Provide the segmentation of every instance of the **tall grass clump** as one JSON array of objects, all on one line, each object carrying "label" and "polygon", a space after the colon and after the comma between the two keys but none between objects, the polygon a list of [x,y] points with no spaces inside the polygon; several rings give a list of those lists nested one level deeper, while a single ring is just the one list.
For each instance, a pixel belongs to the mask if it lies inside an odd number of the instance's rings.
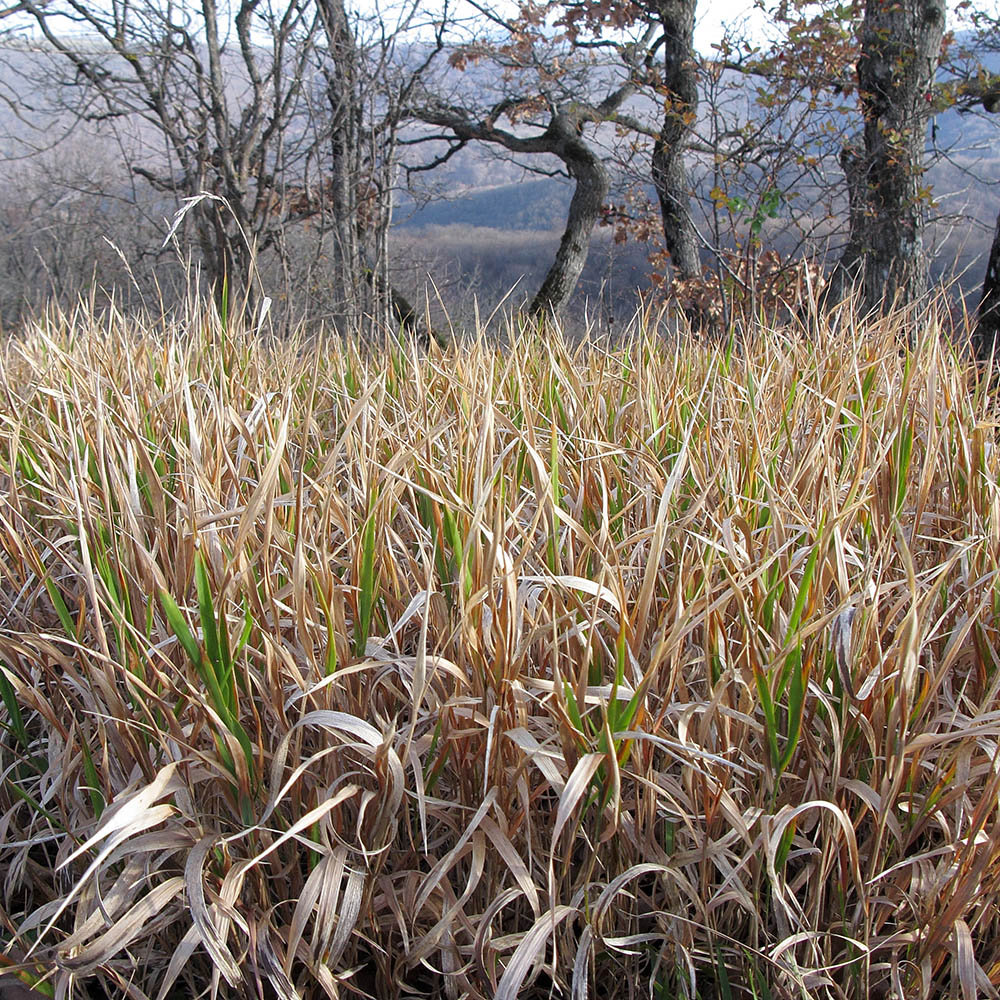
[{"label": "tall grass clump", "polygon": [[738,347],[667,344],[642,331],[615,349],[514,333],[502,351],[482,339],[449,353],[260,341],[207,315],[170,327],[84,313],[51,317],[6,345],[0,364],[0,856],[3,965],[50,997],[196,998],[444,997],[995,997],[1000,980],[1000,625],[997,409],[989,389],[927,321],[916,331],[897,316],[864,328],[821,328],[810,338],[769,331]]}]

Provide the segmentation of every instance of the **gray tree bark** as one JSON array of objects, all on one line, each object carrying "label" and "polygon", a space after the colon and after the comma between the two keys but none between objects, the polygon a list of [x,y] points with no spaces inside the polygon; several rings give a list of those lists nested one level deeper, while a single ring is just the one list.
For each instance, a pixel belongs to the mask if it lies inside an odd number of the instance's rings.
[{"label": "gray tree bark", "polygon": [[946,0],[866,0],[861,35],[861,53],[857,67],[864,126],[861,149],[855,141],[846,147],[842,159],[851,200],[850,231],[847,244],[827,286],[826,301],[836,301],[858,286],[863,309],[882,311],[891,305],[911,302],[927,289],[927,263],[923,243],[924,205],[919,191],[930,106],[930,90],[938,63],[946,16]]},{"label": "gray tree bark", "polygon": [[579,122],[566,113],[556,113],[545,134],[552,144],[552,151],[562,159],[575,185],[567,216],[566,226],[553,262],[529,307],[530,314],[543,316],[558,315],[570,297],[579,279],[588,256],[591,235],[599,219],[609,188],[609,175],[601,160],[579,135]]},{"label": "gray tree bark", "polygon": [[675,275],[685,279],[700,276],[701,270],[696,232],[690,212],[690,181],[685,162],[685,155],[698,107],[698,88],[693,42],[696,0],[659,0],[652,6],[663,28],[663,75],[661,93],[664,98],[664,115],[660,133],[654,142],[651,167],[651,177],[659,200],[665,246],[670,255]]},{"label": "gray tree bark", "polygon": [[360,82],[359,53],[343,0],[317,0],[327,44],[326,58],[323,65],[330,113],[330,160],[328,184],[333,241],[331,256],[332,280],[340,292],[340,324],[347,330],[354,329],[361,317],[364,264],[358,233],[359,221],[358,187],[362,182],[364,111]]},{"label": "gray tree bark", "polygon": [[513,98],[505,100],[482,115],[465,108],[436,102],[409,109],[410,117],[446,129],[456,141],[445,158],[469,141],[489,142],[519,154],[552,154],[559,158],[575,184],[560,245],[543,282],[527,307],[532,315],[545,317],[558,315],[566,305],[579,279],[588,256],[591,235],[599,219],[610,184],[608,173],[600,157],[584,137],[584,126],[617,120],[620,107],[637,89],[636,81],[630,80],[609,94],[598,104],[575,102],[568,106],[550,105],[548,121],[540,134],[523,136],[498,127],[496,123],[501,117],[515,112],[522,102]]}]

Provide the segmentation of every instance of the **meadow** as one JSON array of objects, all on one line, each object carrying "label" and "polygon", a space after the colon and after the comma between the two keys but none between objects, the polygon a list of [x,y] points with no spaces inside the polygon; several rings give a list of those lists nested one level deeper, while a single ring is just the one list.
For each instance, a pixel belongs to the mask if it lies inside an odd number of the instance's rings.
[{"label": "meadow", "polygon": [[996,392],[928,313],[861,324],[848,310],[810,330],[764,329],[712,345],[663,336],[641,317],[616,345],[508,327],[502,342],[483,334],[450,349],[267,338],[203,312],[160,324],[84,309],[47,315],[2,346],[0,419],[0,963],[46,997],[317,999],[325,997],[869,998],[993,997],[1000,985],[1000,522]]}]

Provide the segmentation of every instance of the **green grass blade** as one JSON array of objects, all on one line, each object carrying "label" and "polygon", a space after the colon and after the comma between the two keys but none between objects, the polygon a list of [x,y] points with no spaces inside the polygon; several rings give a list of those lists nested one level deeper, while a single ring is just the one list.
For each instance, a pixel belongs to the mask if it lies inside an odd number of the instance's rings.
[{"label": "green grass blade", "polygon": [[210,584],[202,553],[197,551],[194,560],[194,572],[204,648],[208,661],[208,665],[213,671],[221,691],[226,694],[226,676],[228,672],[228,665],[223,660],[215,611],[212,598]]},{"label": "green grass blade", "polygon": [[804,668],[800,665],[801,655],[797,649],[794,653],[795,662],[791,674],[791,680],[789,688],[788,715],[788,729],[785,750],[778,764],[778,771],[779,775],[785,771],[792,759],[797,748],[800,736],[804,707],[806,686],[805,681]]},{"label": "green grass blade", "polygon": [[358,603],[358,621],[356,625],[355,656],[364,657],[370,632],[375,599],[376,586],[374,564],[374,559],[376,524],[376,512],[372,503],[362,531],[362,557],[360,571]]},{"label": "green grass blade", "polygon": [[202,669],[202,656],[200,647],[195,637],[191,632],[182,613],[170,594],[166,590],[160,589],[159,594],[160,602],[172,631],[191,661],[201,673]]},{"label": "green grass blade", "polygon": [[28,750],[28,737],[14,688],[2,667],[0,669],[0,696],[7,711],[9,720],[8,727],[24,750]]},{"label": "green grass blade", "polygon": [[779,750],[778,746],[776,716],[774,704],[768,686],[766,673],[756,670],[755,677],[758,693],[765,719],[765,728],[770,760],[773,769],[777,772],[779,760]]},{"label": "green grass blade", "polygon": [[67,635],[78,640],[77,629],[72,617],[59,590],[49,576],[44,579],[44,585],[61,623]]},{"label": "green grass blade", "polygon": [[87,789],[96,820],[100,819],[105,807],[104,797],[101,791],[101,784],[92,757],[90,749],[85,739],[81,738],[81,747],[83,756],[84,770],[87,781]]}]

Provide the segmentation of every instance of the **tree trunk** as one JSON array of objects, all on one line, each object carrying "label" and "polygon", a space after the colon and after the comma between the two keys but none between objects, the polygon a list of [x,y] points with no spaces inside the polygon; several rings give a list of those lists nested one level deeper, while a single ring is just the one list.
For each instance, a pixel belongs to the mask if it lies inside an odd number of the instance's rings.
[{"label": "tree trunk", "polygon": [[665,108],[661,131],[654,143],[651,174],[660,205],[665,246],[670,255],[675,275],[686,279],[700,276],[701,271],[696,234],[690,211],[690,182],[685,164],[685,153],[698,106],[697,78],[693,42],[696,0],[661,0],[656,9],[664,31],[664,71],[662,92]]},{"label": "tree trunk", "polygon": [[580,123],[566,113],[556,113],[545,135],[554,142],[553,152],[563,160],[570,175],[575,181],[575,187],[569,208],[566,227],[552,265],[528,308],[532,315],[551,316],[559,314],[573,292],[587,259],[592,232],[600,218],[601,211],[610,186],[608,173],[600,159],[579,135]]},{"label": "tree trunk", "polygon": [[835,304],[851,293],[860,283],[864,268],[866,225],[868,210],[864,155],[857,142],[852,140],[843,146],[839,159],[845,177],[849,206],[849,237],[838,263],[821,295],[821,303]]},{"label": "tree trunk", "polygon": [[220,315],[231,316],[240,310],[251,314],[257,305],[254,292],[253,256],[243,237],[247,229],[241,230],[232,226],[231,208],[215,200],[205,200],[197,208],[196,228],[200,247],[204,279]]},{"label": "tree trunk", "polygon": [[998,215],[996,228],[989,256],[978,313],[978,321],[973,337],[973,347],[978,360],[987,361],[994,357],[1000,362],[1000,343],[997,338],[1000,333],[1000,215]]},{"label": "tree trunk", "polygon": [[636,92],[636,82],[631,78],[611,92],[598,104],[574,103],[568,107],[548,105],[551,116],[544,133],[525,137],[497,127],[496,120],[504,114],[517,121],[512,112],[524,102],[511,98],[501,102],[480,118],[465,109],[436,101],[427,106],[409,109],[408,115],[429,124],[448,129],[458,142],[457,148],[472,140],[494,143],[518,154],[546,154],[558,157],[575,183],[564,232],[553,263],[527,309],[534,316],[554,316],[561,312],[573,292],[587,259],[592,232],[600,218],[610,185],[609,175],[599,156],[588,144],[584,136],[585,126],[614,120],[622,104]]},{"label": "tree trunk", "polygon": [[364,112],[359,82],[359,63],[356,41],[342,0],[319,0],[319,8],[327,41],[327,60],[324,70],[331,117],[329,187],[333,242],[331,253],[334,286],[340,290],[339,325],[350,331],[361,318],[361,285],[363,278],[363,253],[359,244],[358,229],[360,220],[358,187],[362,182]]},{"label": "tree trunk", "polygon": [[858,162],[848,153],[848,186],[857,185],[858,210],[852,210],[849,240],[832,284],[844,292],[853,281],[859,283],[863,308],[882,311],[890,305],[910,303],[926,289],[927,267],[923,243],[924,206],[919,190],[930,105],[930,90],[938,63],[946,16],[946,0],[866,0],[861,36],[861,53],[857,66],[864,127],[864,149]]}]

